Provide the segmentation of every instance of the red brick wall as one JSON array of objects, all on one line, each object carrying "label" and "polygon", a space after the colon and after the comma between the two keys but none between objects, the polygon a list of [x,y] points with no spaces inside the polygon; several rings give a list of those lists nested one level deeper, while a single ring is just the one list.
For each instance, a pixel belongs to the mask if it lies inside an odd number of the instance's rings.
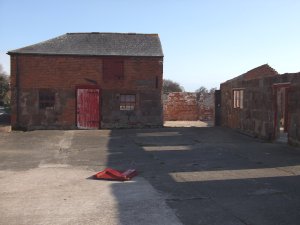
[{"label": "red brick wall", "polygon": [[[161,57],[117,57],[69,56],[41,55],[11,55],[11,75],[12,97],[12,126],[21,125],[25,127],[32,126],[38,127],[40,123],[42,128],[52,125],[72,128],[76,126],[75,121],[75,88],[79,85],[93,85],[93,82],[100,86],[103,91],[123,93],[133,92],[137,93],[144,92],[153,93],[159,97],[162,90],[163,62]],[[52,119],[47,118],[47,120],[43,119],[45,115],[51,112],[39,112],[36,98],[38,89],[47,88],[55,90],[60,98],[59,102],[60,110],[55,112]],[[113,59],[123,60],[124,64],[124,79],[120,80],[113,79],[104,81],[103,76],[103,59]],[[16,91],[16,75],[17,71],[19,79],[19,99],[20,103],[19,120],[19,124],[17,124]],[[160,105],[156,116],[162,119]],[[155,107],[162,104],[160,98],[156,102]],[[116,108],[116,106],[111,106],[109,108]]]},{"label": "red brick wall", "polygon": [[208,94],[204,96],[197,96],[197,93],[179,92],[173,92],[165,96],[164,103],[164,120],[166,121],[170,120],[171,121],[184,121],[209,120],[213,120],[214,116],[214,98]]},{"label": "red brick wall", "polygon": [[197,103],[196,94],[195,93],[179,92],[172,92],[174,93],[169,93],[165,102],[164,103],[164,119],[165,121],[172,120],[180,120],[193,121],[198,120],[198,107]]},{"label": "red brick wall", "polygon": [[[79,84],[92,84],[85,80],[85,78],[97,81],[98,84],[104,84],[103,77],[103,70],[102,65],[103,57],[70,56],[47,56],[25,55],[19,55],[18,59],[21,88],[73,88]],[[119,81],[114,80],[105,82],[105,86],[101,88],[110,89],[142,89],[156,89],[155,85],[151,86],[136,85],[136,80],[147,80],[152,79],[154,84],[157,75],[159,79],[159,89],[161,89],[162,81],[162,58],[138,57],[119,57],[118,59],[124,60],[124,73],[126,79]],[[16,56],[11,56],[11,65],[12,85],[15,86],[16,62]],[[106,60],[109,57],[105,57]]]}]

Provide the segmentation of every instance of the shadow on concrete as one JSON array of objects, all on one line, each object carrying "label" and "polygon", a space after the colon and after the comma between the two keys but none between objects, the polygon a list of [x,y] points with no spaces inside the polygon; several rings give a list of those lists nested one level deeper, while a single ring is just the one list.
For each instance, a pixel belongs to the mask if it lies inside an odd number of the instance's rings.
[{"label": "shadow on concrete", "polygon": [[[300,220],[300,150],[286,145],[262,142],[221,127],[210,127],[208,128],[173,128],[151,129],[112,130],[108,144],[109,156],[107,160],[107,166],[120,170],[125,170],[132,167],[139,171],[139,177],[130,182],[121,185],[117,183],[112,186],[113,193],[118,203],[120,224],[147,224],[146,218],[138,218],[139,213],[135,210],[149,210],[143,206],[143,202],[137,203],[137,199],[132,199],[132,205],[120,201],[127,194],[121,189],[126,185],[126,190],[134,190],[138,199],[139,193],[135,182],[143,182],[139,179],[143,178],[153,186],[160,194],[169,207],[173,209],[177,216],[183,224],[212,224],[217,225],[232,224],[236,225],[243,224],[259,225],[290,224],[297,224]],[[149,203],[150,199],[145,198],[146,202],[156,207],[157,199]],[[159,224],[165,224],[164,220]],[[147,213],[152,214],[151,210]]]}]

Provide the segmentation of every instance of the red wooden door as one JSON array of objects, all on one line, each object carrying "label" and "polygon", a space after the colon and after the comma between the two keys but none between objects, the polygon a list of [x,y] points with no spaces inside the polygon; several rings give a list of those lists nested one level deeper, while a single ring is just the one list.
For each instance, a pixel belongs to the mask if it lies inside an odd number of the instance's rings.
[{"label": "red wooden door", "polygon": [[100,90],[97,88],[78,88],[77,91],[77,126],[78,128],[87,129],[97,129],[99,128],[100,120],[100,100],[99,102],[100,96]]}]

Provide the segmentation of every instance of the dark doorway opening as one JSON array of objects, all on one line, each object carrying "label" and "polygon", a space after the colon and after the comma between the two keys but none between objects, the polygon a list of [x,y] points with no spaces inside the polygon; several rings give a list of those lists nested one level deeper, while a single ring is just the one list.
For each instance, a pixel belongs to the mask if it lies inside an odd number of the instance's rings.
[{"label": "dark doorway opening", "polygon": [[274,96],[275,103],[275,107],[274,128],[274,132],[276,141],[286,143],[288,142],[288,122],[289,124],[288,115],[288,98],[290,83],[280,83],[278,84],[274,84],[274,90],[275,98]]},{"label": "dark doorway opening", "polygon": [[221,126],[221,92],[220,90],[216,90],[215,93],[215,124],[213,125],[217,126]]}]

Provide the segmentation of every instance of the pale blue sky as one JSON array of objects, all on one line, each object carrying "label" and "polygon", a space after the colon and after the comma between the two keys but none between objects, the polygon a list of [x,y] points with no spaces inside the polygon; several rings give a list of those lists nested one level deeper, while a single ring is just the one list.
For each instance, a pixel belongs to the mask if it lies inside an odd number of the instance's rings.
[{"label": "pale blue sky", "polygon": [[9,58],[6,54],[7,51],[22,47],[52,38],[68,32],[118,32],[159,33],[165,57],[164,64],[164,77],[178,82],[188,91],[193,91],[201,86],[212,87],[219,87],[220,83],[243,73],[255,67],[267,63],[280,73],[300,71],[300,0],[294,0],[194,0],[66,0],[0,0],[0,62],[9,73]]}]

